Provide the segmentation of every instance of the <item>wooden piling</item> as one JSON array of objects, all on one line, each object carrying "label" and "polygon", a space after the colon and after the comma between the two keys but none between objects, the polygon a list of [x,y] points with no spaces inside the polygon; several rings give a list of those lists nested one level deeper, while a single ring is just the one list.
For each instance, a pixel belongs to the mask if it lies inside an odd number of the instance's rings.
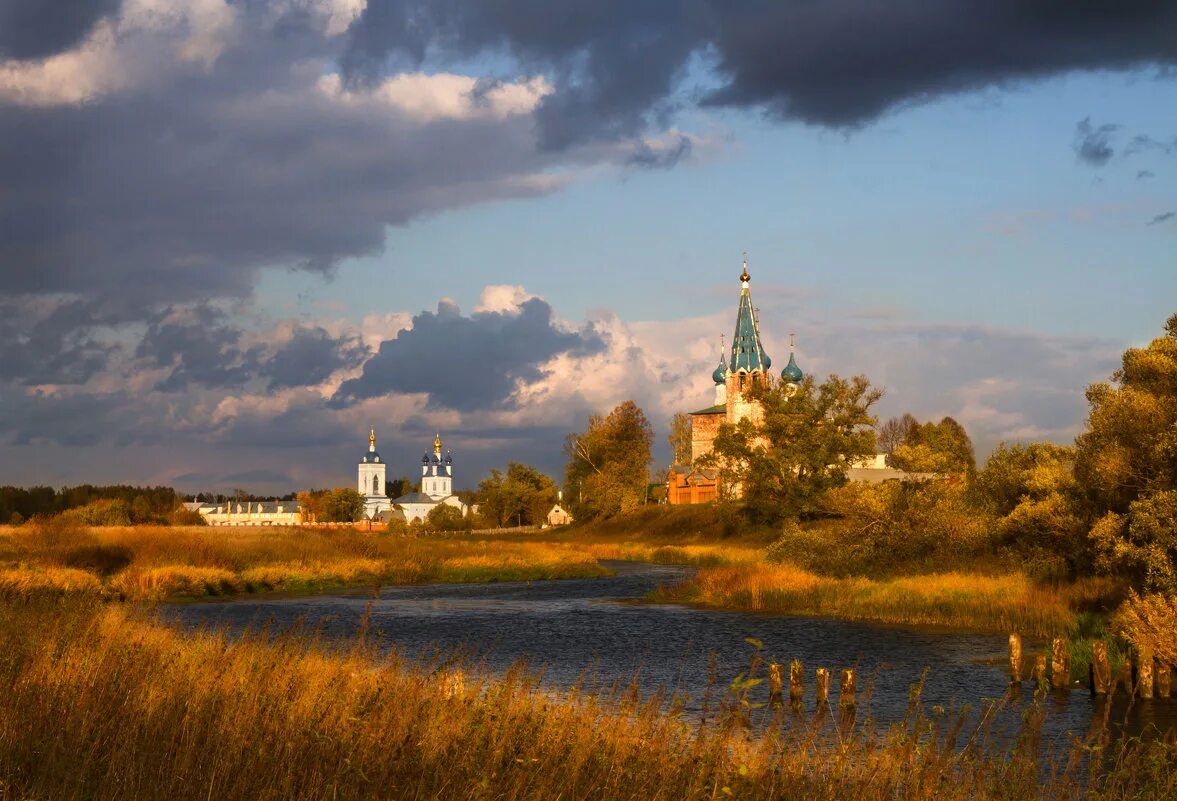
[{"label": "wooden piling", "polygon": [[844,669],[841,674],[841,678],[839,702],[840,707],[844,709],[849,709],[854,708],[856,704],[855,697],[856,685],[854,669]]},{"label": "wooden piling", "polygon": [[789,675],[789,683],[790,703],[795,706],[800,706],[803,702],[803,668],[802,664],[799,660],[793,659],[790,664]]},{"label": "wooden piling", "polygon": [[816,702],[819,707],[828,705],[829,693],[829,671],[823,667],[816,670]]},{"label": "wooden piling", "polygon": [[1067,641],[1064,637],[1055,637],[1052,642],[1051,675],[1051,684],[1054,689],[1066,689],[1070,683],[1069,657]]},{"label": "wooden piling", "polygon": [[1116,677],[1116,684],[1122,685],[1130,696],[1134,690],[1134,683],[1135,669],[1130,659],[1125,661]]},{"label": "wooden piling", "polygon": [[1045,654],[1036,654],[1032,677],[1037,690],[1044,690],[1048,687],[1047,674],[1047,666]]},{"label": "wooden piling", "polygon": [[1092,693],[1098,695],[1105,695],[1111,691],[1112,673],[1106,643],[1102,641],[1096,641],[1093,645],[1093,654],[1091,671]]},{"label": "wooden piling", "polygon": [[1156,697],[1168,699],[1171,695],[1171,667],[1166,663],[1158,661],[1156,665]]},{"label": "wooden piling", "polygon": [[1020,683],[1022,676],[1022,642],[1020,636],[1016,632],[1009,635],[1009,659],[1010,677],[1011,683]]},{"label": "wooden piling", "polygon": [[768,670],[770,695],[769,700],[770,706],[775,708],[783,705],[783,675],[782,666],[778,663],[773,662],[769,664]]},{"label": "wooden piling", "polygon": [[1146,646],[1138,648],[1138,662],[1137,691],[1142,699],[1152,699],[1154,694],[1154,659],[1152,649]]}]

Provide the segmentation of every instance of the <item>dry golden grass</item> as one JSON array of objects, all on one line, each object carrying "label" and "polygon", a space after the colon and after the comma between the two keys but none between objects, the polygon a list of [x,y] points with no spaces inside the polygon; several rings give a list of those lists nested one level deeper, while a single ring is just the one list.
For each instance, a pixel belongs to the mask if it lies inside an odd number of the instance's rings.
[{"label": "dry golden grass", "polygon": [[914,625],[937,625],[999,632],[1018,631],[1031,636],[1048,636],[1064,632],[1074,625],[1076,608],[1072,595],[1089,595],[1105,583],[1093,581],[1081,582],[1081,589],[1059,589],[1038,585],[1021,575],[989,576],[954,572],[880,580],[824,577],[787,564],[761,564],[702,569],[690,582],[655,592],[654,600],[698,603],[716,607],[835,617]]},{"label": "dry golden grass", "polygon": [[73,595],[98,595],[102,588],[101,581],[94,575],[83,570],[64,568],[20,568],[0,570],[0,597],[7,599],[24,598],[42,595],[64,596]]},{"label": "dry golden grass", "polygon": [[[866,801],[1011,799],[1170,798],[1177,787],[1177,762],[1172,745],[1128,743],[1118,751],[1089,750],[1092,771],[1083,790],[1076,757],[1059,776],[1043,768],[1035,744],[1040,716],[1032,714],[1018,743],[1002,748],[940,719],[925,719],[915,708],[906,722],[881,732],[869,723],[839,723],[836,716],[806,721],[784,712],[750,711],[741,690],[727,697],[700,726],[675,716],[658,697],[643,702],[635,692],[602,699],[584,691],[542,692],[521,669],[493,679],[451,668],[407,664],[394,654],[381,656],[365,645],[362,630],[354,647],[325,649],[290,636],[248,635],[235,639],[213,632],[182,634],[124,606],[91,607],[31,602],[0,606],[0,684],[0,798],[127,799],[142,801],[412,798],[511,801],[526,799],[851,799]],[[765,717],[748,730],[749,714]]]},{"label": "dry golden grass", "polygon": [[522,537],[480,538],[405,538],[340,529],[163,527],[90,528],[32,526],[0,533],[0,570],[4,570],[0,592],[17,595],[57,588],[57,592],[86,593],[130,600],[159,600],[270,591],[307,592],[360,584],[529,580],[607,575],[591,554],[564,544],[530,540]]}]

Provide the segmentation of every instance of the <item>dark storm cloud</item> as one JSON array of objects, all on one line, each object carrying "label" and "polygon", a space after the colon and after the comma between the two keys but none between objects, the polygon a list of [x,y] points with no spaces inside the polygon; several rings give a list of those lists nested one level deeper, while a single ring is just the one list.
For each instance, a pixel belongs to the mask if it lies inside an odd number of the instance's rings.
[{"label": "dark storm cloud", "polygon": [[177,312],[170,308],[152,320],[135,354],[153,367],[171,368],[171,372],[156,388],[163,391],[183,390],[192,383],[213,387],[234,387],[246,383],[253,375],[259,353],[257,348],[244,351],[238,347],[243,334],[240,329],[224,323],[224,314],[218,310],[203,306]]},{"label": "dark storm cloud", "polygon": [[[0,102],[0,298],[76,292],[122,304],[129,322],[162,305],[250,296],[259,270],[275,265],[328,272],[343,258],[380,253],[388,226],[402,224],[422,214],[486,200],[540,194],[557,184],[532,179],[568,157],[536,155],[534,125],[528,114],[421,121],[380,103],[348,102],[319,90],[317,59],[329,60],[341,45],[300,24],[275,29],[259,5],[238,6],[238,35],[208,69],[169,66],[145,82],[80,104],[40,108]],[[132,64],[151,55],[129,54]]]},{"label": "dark storm cloud", "polygon": [[690,140],[685,136],[680,136],[676,146],[664,149],[655,149],[645,142],[641,142],[627,161],[627,165],[653,169],[668,169],[677,165],[679,161],[690,156],[692,145]]},{"label": "dark storm cloud", "polygon": [[763,107],[775,115],[824,126],[851,127],[866,123],[898,105],[1075,70],[1117,69],[1170,64],[1177,58],[1177,3],[1172,0],[1127,0],[1119,3],[1053,0],[824,0],[638,0],[567,0],[538,4],[531,0],[372,0],[353,28],[345,64],[353,78],[377,74],[388,64],[419,64],[431,48],[464,56],[506,50],[526,65],[555,72],[563,89],[546,99],[539,112],[547,145],[557,147],[580,138],[635,132],[649,117],[666,111],[676,82],[693,54],[702,53],[713,59],[724,85],[701,98],[706,104]]},{"label": "dark storm cloud", "polygon": [[1177,212],[1169,211],[1157,215],[1152,218],[1148,224],[1149,225],[1154,225],[1161,224],[1174,219],[1177,218]]},{"label": "dark storm cloud", "polygon": [[1156,174],[1149,170],[1139,170],[1136,175],[1136,178],[1139,180],[1152,179]]},{"label": "dark storm cloud", "polygon": [[431,405],[466,411],[502,407],[508,400],[518,380],[533,381],[541,377],[540,365],[559,353],[585,354],[599,351],[605,344],[590,328],[575,332],[562,331],[553,324],[552,308],[540,298],[527,299],[514,312],[478,312],[465,317],[451,301],[440,302],[436,313],[424,312],[414,317],[411,329],[401,331],[395,339],[383,341],[377,353],[364,366],[362,375],[341,385],[335,401],[342,404],[392,393],[428,393]]},{"label": "dark storm cloud", "polygon": [[266,358],[260,366],[260,374],[269,379],[269,389],[274,389],[316,385],[325,380],[338,370],[357,366],[367,354],[367,350],[357,338],[349,336],[334,338],[322,327],[297,327],[291,339]]},{"label": "dark storm cloud", "polygon": [[73,47],[91,30],[99,19],[116,11],[120,0],[0,0],[0,57],[23,59],[42,58]]},{"label": "dark storm cloud", "polygon": [[1097,127],[1092,125],[1089,116],[1077,123],[1073,148],[1079,160],[1091,166],[1097,167],[1104,166],[1116,154],[1112,144],[1112,139],[1121,126],[1114,124],[1104,124]]},{"label": "dark storm cloud", "polygon": [[539,109],[543,145],[557,150],[577,141],[626,136],[639,132],[649,116],[664,113],[675,81],[692,52],[705,43],[700,33],[705,29],[702,4],[662,0],[553,0],[541,4],[528,0],[418,0],[411,2],[372,0],[349,32],[352,41],[342,63],[353,79],[364,80],[381,74],[386,65],[418,66],[431,48],[459,57],[506,48],[527,68],[554,73],[560,91],[548,98]]},{"label": "dark storm cloud", "polygon": [[229,323],[224,312],[206,305],[177,310],[170,308],[151,320],[135,354],[147,366],[170,368],[169,376],[158,384],[157,389],[168,392],[181,391],[192,385],[217,388],[239,387],[256,377],[268,380],[268,390],[317,385],[341,368],[358,366],[368,352],[356,336],[350,334],[334,337],[320,326],[295,325],[288,339],[276,345],[266,342],[244,346],[244,330]]}]

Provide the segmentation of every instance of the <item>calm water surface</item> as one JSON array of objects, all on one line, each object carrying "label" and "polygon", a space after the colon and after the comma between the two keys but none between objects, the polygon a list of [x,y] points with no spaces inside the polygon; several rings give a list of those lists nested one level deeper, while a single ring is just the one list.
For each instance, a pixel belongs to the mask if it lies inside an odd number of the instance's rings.
[{"label": "calm water surface", "polygon": [[[752,650],[744,638],[761,639],[766,657],[783,662],[799,658],[806,667],[807,705],[812,708],[813,669],[829,667],[836,700],[836,674],[843,667],[857,667],[861,684],[874,680],[866,711],[882,723],[902,718],[911,686],[928,669],[923,695],[925,705],[980,705],[981,700],[1001,698],[1006,691],[1005,636],[959,633],[826,619],[703,610],[679,606],[635,604],[624,600],[639,598],[660,584],[675,583],[691,573],[691,568],[618,562],[606,564],[618,574],[608,578],[517,583],[385,587],[373,602],[370,636],[411,656],[463,652],[499,672],[522,658],[543,669],[546,684],[567,687],[588,672],[603,683],[628,682],[639,672],[644,690],[661,687],[691,696],[686,709],[697,711],[708,682],[709,665],[714,657],[722,685],[746,669]],[[266,624],[279,630],[304,623],[341,642],[355,636],[370,597],[354,594],[286,599],[242,600],[166,607],[164,614],[189,626],[241,628]],[[1083,690],[1052,697],[1047,732],[1055,740],[1089,731],[1096,704]],[[1131,732],[1175,725],[1177,702],[1159,700],[1131,705],[1119,700],[1112,711],[1112,720],[1127,720]]]}]

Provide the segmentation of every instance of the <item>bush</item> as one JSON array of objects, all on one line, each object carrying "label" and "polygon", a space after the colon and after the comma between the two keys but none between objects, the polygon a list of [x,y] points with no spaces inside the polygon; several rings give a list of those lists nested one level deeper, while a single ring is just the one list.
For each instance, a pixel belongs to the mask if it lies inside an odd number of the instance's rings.
[{"label": "bush", "polygon": [[942,571],[987,552],[991,519],[968,504],[965,488],[940,481],[927,482],[889,482],[881,484],[851,484],[828,491],[823,500],[824,511],[832,517],[804,528],[791,521],[786,523],[778,540],[770,547],[767,556],[771,561],[792,563],[814,571],[836,575],[885,575],[893,573],[915,573],[930,569]]},{"label": "bush", "polygon": [[8,523],[10,526],[17,527],[21,526],[24,522],[24,517],[18,512],[13,512],[9,519]]},{"label": "bush", "polygon": [[442,503],[434,507],[426,516],[425,525],[427,529],[438,531],[455,531],[466,530],[472,527],[470,522],[457,507]]},{"label": "bush", "polygon": [[402,536],[409,533],[409,525],[403,515],[394,511],[390,515],[387,521],[385,531],[389,534]]}]

